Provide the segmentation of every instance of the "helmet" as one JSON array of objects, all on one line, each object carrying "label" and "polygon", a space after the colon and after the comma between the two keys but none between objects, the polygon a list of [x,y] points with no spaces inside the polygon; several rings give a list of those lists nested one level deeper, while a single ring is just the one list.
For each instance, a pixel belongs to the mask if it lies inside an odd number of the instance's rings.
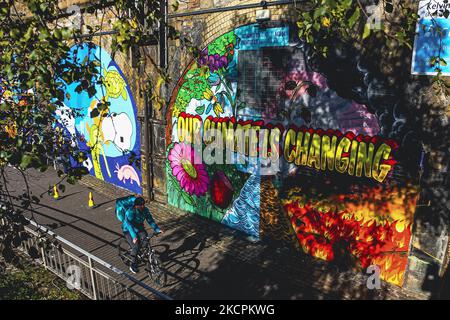
[{"label": "helmet", "polygon": [[137,197],[134,202],[134,206],[141,206],[145,204],[145,199],[141,197]]}]

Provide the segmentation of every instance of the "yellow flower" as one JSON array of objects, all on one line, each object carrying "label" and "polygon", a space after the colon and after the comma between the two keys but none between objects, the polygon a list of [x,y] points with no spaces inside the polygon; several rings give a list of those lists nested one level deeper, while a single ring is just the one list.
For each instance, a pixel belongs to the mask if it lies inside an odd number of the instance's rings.
[{"label": "yellow flower", "polygon": [[322,21],[322,25],[328,28],[331,24],[331,20],[327,17],[323,17]]},{"label": "yellow flower", "polygon": [[130,23],[130,25],[133,29],[137,29],[138,26],[137,23],[136,19],[132,19]]},{"label": "yellow flower", "polygon": [[10,124],[12,125],[6,125],[5,127],[5,131],[8,135],[11,138],[15,138],[17,134],[17,127],[15,123]]},{"label": "yellow flower", "polygon": [[219,117],[221,114],[222,112],[223,114],[223,109],[221,105],[219,104],[221,103],[216,102],[213,106],[215,114]]},{"label": "yellow flower", "polygon": [[208,87],[203,94],[203,97],[207,100],[212,100],[213,96],[214,98],[214,94]]},{"label": "yellow flower", "polygon": [[9,90],[5,90],[3,93],[3,97],[1,98],[5,99],[8,99],[12,97],[13,93]]}]

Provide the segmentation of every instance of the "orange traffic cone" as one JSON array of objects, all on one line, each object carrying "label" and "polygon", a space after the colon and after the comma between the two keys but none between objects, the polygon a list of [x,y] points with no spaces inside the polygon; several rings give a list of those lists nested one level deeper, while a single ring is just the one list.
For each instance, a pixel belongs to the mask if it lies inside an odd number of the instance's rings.
[{"label": "orange traffic cone", "polygon": [[56,185],[56,183],[53,188],[53,197],[56,201],[57,200],[59,199],[59,195]]},{"label": "orange traffic cone", "polygon": [[89,208],[93,208],[95,205],[92,192],[89,192],[89,197],[88,204]]}]

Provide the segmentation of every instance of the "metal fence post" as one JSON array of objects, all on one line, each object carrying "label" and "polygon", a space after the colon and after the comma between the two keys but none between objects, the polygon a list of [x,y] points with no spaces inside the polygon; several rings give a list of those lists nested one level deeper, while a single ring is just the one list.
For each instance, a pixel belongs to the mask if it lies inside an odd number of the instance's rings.
[{"label": "metal fence post", "polygon": [[97,300],[97,289],[95,281],[94,273],[93,268],[93,263],[91,258],[89,256],[88,259],[89,267],[91,282],[93,294],[93,300]]}]

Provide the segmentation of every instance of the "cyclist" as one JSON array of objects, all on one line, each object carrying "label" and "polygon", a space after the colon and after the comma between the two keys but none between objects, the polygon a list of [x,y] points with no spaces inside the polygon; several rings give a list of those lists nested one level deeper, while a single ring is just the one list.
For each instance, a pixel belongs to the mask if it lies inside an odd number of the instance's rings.
[{"label": "cyclist", "polygon": [[158,226],[155,222],[149,210],[145,205],[145,200],[141,197],[137,197],[134,202],[134,206],[130,208],[126,211],[122,226],[123,231],[126,239],[132,249],[131,253],[132,263],[131,261],[130,271],[137,274],[138,270],[136,261],[137,259],[137,255],[141,247],[143,241],[147,235],[144,225],[145,219],[158,235],[163,232]]}]

